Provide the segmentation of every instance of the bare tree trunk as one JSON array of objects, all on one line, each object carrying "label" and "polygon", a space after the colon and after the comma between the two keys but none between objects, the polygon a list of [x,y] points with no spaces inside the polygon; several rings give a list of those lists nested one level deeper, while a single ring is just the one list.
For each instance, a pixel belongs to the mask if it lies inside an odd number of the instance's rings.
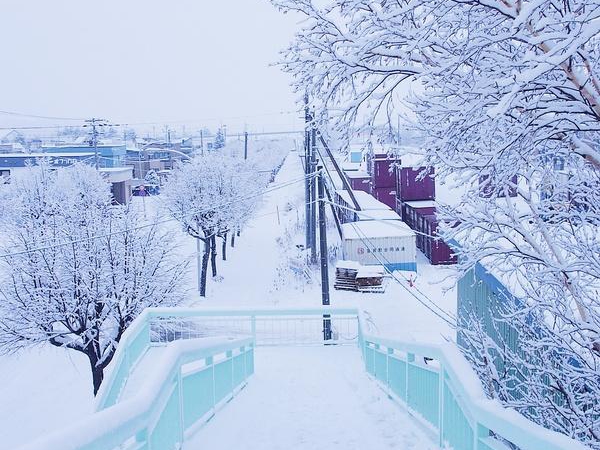
[{"label": "bare tree trunk", "polygon": [[202,258],[201,278],[200,283],[200,297],[206,297],[207,272],[208,268],[208,264],[210,253],[210,239],[203,239],[204,243],[204,252]]},{"label": "bare tree trunk", "polygon": [[215,234],[213,234],[210,239],[211,261],[212,277],[216,277],[217,275],[217,271],[216,258],[217,254],[216,249],[216,238]]},{"label": "bare tree trunk", "polygon": [[99,389],[102,383],[104,376],[104,372],[103,368],[97,366],[97,356],[88,354],[88,357],[90,364],[92,374],[93,390],[94,396],[96,396]]},{"label": "bare tree trunk", "polygon": [[231,247],[234,248],[235,244],[235,240],[236,234],[237,233],[233,232],[231,234]]},{"label": "bare tree trunk", "polygon": [[224,232],[223,236],[222,237],[222,260],[225,261],[227,260],[227,253],[226,255],[227,249],[227,232]]},{"label": "bare tree trunk", "polygon": [[239,237],[241,233],[241,228],[238,228],[237,231],[237,236]]}]

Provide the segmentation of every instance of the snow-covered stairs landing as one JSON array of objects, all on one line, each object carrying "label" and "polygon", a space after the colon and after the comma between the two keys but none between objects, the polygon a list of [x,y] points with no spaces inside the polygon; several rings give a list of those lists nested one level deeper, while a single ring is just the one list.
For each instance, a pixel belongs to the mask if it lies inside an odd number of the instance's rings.
[{"label": "snow-covered stairs landing", "polygon": [[359,350],[354,347],[263,347],[256,350],[255,373],[246,387],[209,422],[203,427],[184,445],[183,450],[196,450],[208,448],[212,450],[253,450],[340,449],[349,450],[408,449],[413,450],[438,449],[432,438],[397,404],[392,401],[364,371]]}]

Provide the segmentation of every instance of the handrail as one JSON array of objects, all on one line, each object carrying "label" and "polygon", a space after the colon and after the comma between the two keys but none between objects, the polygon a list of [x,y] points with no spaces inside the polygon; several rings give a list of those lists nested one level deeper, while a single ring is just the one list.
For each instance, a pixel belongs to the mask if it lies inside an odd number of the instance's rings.
[{"label": "handrail", "polygon": [[[480,381],[467,360],[454,343],[427,344],[404,340],[391,340],[363,334],[361,343],[365,365],[368,372],[385,385],[392,395],[437,430],[441,446],[448,442],[455,450],[471,449],[488,450],[506,447],[494,436],[499,436],[523,450],[589,450],[587,446],[563,434],[549,430],[531,421],[516,411],[504,407],[497,401],[487,398]],[[418,360],[425,357],[430,358],[438,362],[422,363]]]},{"label": "handrail", "polygon": [[[134,396],[79,421],[64,429],[42,437],[19,448],[19,450],[61,450],[104,449],[109,450],[128,443],[134,448],[158,448],[166,450],[174,449],[183,442],[185,434],[204,418],[213,414],[216,406],[230,397],[237,388],[241,387],[253,372],[253,339],[204,338],[173,342],[163,351],[161,359],[153,365],[154,370],[148,380]],[[206,363],[198,369],[183,373],[181,369],[186,364],[202,360]],[[197,392],[210,392],[209,398],[198,398]],[[225,353],[225,359],[215,362],[214,357]],[[221,379],[216,375],[228,373]]]},{"label": "handrail", "polygon": [[99,411],[116,403],[128,374],[150,346],[150,324],[153,319],[168,318],[234,317],[289,316],[315,316],[328,315],[332,316],[351,315],[358,316],[358,310],[354,308],[340,308],[323,306],[323,307],[286,309],[282,308],[231,308],[227,309],[211,308],[178,307],[166,308],[146,308],[132,323],[123,334],[111,363],[96,397],[94,410]]},{"label": "handrail", "polygon": [[[448,442],[457,450],[489,450],[503,447],[498,436],[518,446],[523,450],[582,450],[588,447],[564,435],[544,428],[527,419],[516,411],[505,408],[498,402],[487,399],[477,376],[457,346],[452,343],[434,344],[396,339],[392,340],[364,334],[365,329],[358,309],[323,307],[286,309],[272,308],[209,309],[205,308],[150,308],[145,310],[124,334],[113,362],[113,369],[105,379],[98,396],[97,408],[102,409],[116,402],[128,373],[150,345],[150,323],[156,319],[212,317],[239,317],[306,316],[337,315],[356,316],[358,320],[358,339],[367,371],[385,385],[394,398],[401,400],[406,406],[437,430],[441,445]],[[432,358],[436,361],[421,363],[417,356]]]}]

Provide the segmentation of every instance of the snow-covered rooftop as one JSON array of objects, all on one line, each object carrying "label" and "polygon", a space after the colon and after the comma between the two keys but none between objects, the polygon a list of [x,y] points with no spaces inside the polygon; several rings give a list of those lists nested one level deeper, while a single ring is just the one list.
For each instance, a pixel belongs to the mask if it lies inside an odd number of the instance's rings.
[{"label": "snow-covered rooftop", "polygon": [[356,170],[358,171],[352,171],[346,172],[346,176],[349,178],[369,178],[369,174],[367,172],[360,170]]},{"label": "snow-covered rooftop", "polygon": [[[391,210],[391,208],[379,201],[369,194],[363,191],[358,191],[354,190],[353,192],[356,199],[358,203],[363,211],[370,210]],[[353,205],[352,199],[346,190],[341,189],[336,191],[336,192],[346,203],[352,207]]]},{"label": "snow-covered rooftop", "polygon": [[361,211],[357,212],[358,219],[362,221],[369,220],[401,220],[400,216],[396,212],[392,210],[385,210],[375,210]]},{"label": "snow-covered rooftop", "polygon": [[437,201],[431,200],[419,200],[415,201],[406,201],[402,203],[406,204],[412,208],[422,208],[437,207],[438,205]]},{"label": "snow-covered rooftop", "polygon": [[415,236],[415,232],[411,229],[402,221],[387,220],[385,221],[371,221],[351,222],[343,224],[341,226],[344,239],[360,239],[398,237],[406,237]]},{"label": "snow-covered rooftop", "polygon": [[345,171],[359,171],[361,167],[361,163],[344,162],[343,164],[342,162],[342,169]]},{"label": "snow-covered rooftop", "polygon": [[1,153],[0,156],[2,158],[39,158],[58,157],[56,158],[65,157],[67,158],[72,157],[79,157],[94,156],[94,152],[67,152],[63,153],[55,152],[40,152],[36,153]]}]

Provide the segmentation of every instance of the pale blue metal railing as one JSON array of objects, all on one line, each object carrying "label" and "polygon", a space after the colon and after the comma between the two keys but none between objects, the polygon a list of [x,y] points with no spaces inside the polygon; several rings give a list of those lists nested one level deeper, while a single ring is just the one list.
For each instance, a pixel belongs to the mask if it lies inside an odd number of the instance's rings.
[{"label": "pale blue metal railing", "polygon": [[522,450],[583,450],[589,448],[566,436],[546,429],[530,421],[515,411],[504,408],[500,403],[486,398],[480,382],[468,362],[454,343],[424,344],[411,341],[391,340],[361,334],[359,339],[367,372],[383,385],[391,397],[406,407],[425,424],[435,431],[439,438],[440,447],[447,445],[456,450],[510,450],[506,440]]},{"label": "pale blue metal railing", "polygon": [[[112,371],[108,374],[98,395],[96,414],[70,429],[38,441],[22,450],[78,449],[83,450],[141,449],[148,450],[169,450],[177,448],[183,438],[215,410],[216,406],[241,387],[254,368],[254,345],[273,345],[279,340],[283,345],[306,344],[323,344],[323,319],[331,320],[334,338],[328,344],[358,343],[368,373],[381,383],[392,398],[406,406],[416,418],[436,432],[441,446],[448,444],[456,450],[508,450],[507,441],[524,450],[583,450],[587,447],[563,435],[544,429],[514,411],[503,408],[499,403],[486,398],[478,378],[456,345],[452,343],[436,344],[417,343],[409,340],[390,340],[365,334],[358,309],[324,307],[305,309],[264,309],[214,310],[191,308],[146,309],[134,322],[124,334],[112,364]],[[159,364],[157,377],[148,390],[131,399],[121,399],[127,380],[147,351],[157,346],[166,346],[166,358]],[[225,343],[208,338],[196,339],[216,332],[250,337]],[[182,367],[193,361],[204,361],[200,366],[182,371]]]},{"label": "pale blue metal railing", "polygon": [[171,340],[215,336],[253,337],[256,345],[311,345],[323,343],[323,314],[329,315],[336,339],[328,342],[339,344],[351,343],[356,344],[358,336],[358,309],[342,308],[324,307],[320,308],[280,309],[267,308],[243,309],[173,308],[146,308],[130,326],[123,335],[111,364],[112,369],[107,375],[97,395],[96,410],[101,410],[115,404],[118,400],[130,372],[147,350],[153,346],[163,345]]},{"label": "pale blue metal railing", "polygon": [[171,343],[161,352],[157,361],[153,361],[153,371],[145,380],[137,393],[62,430],[43,437],[19,449],[22,450],[113,450],[169,450],[180,448],[186,437],[212,416],[218,408],[226,402],[245,385],[247,378],[254,372],[254,344],[252,338],[242,339],[207,338],[201,339],[183,340]]}]

